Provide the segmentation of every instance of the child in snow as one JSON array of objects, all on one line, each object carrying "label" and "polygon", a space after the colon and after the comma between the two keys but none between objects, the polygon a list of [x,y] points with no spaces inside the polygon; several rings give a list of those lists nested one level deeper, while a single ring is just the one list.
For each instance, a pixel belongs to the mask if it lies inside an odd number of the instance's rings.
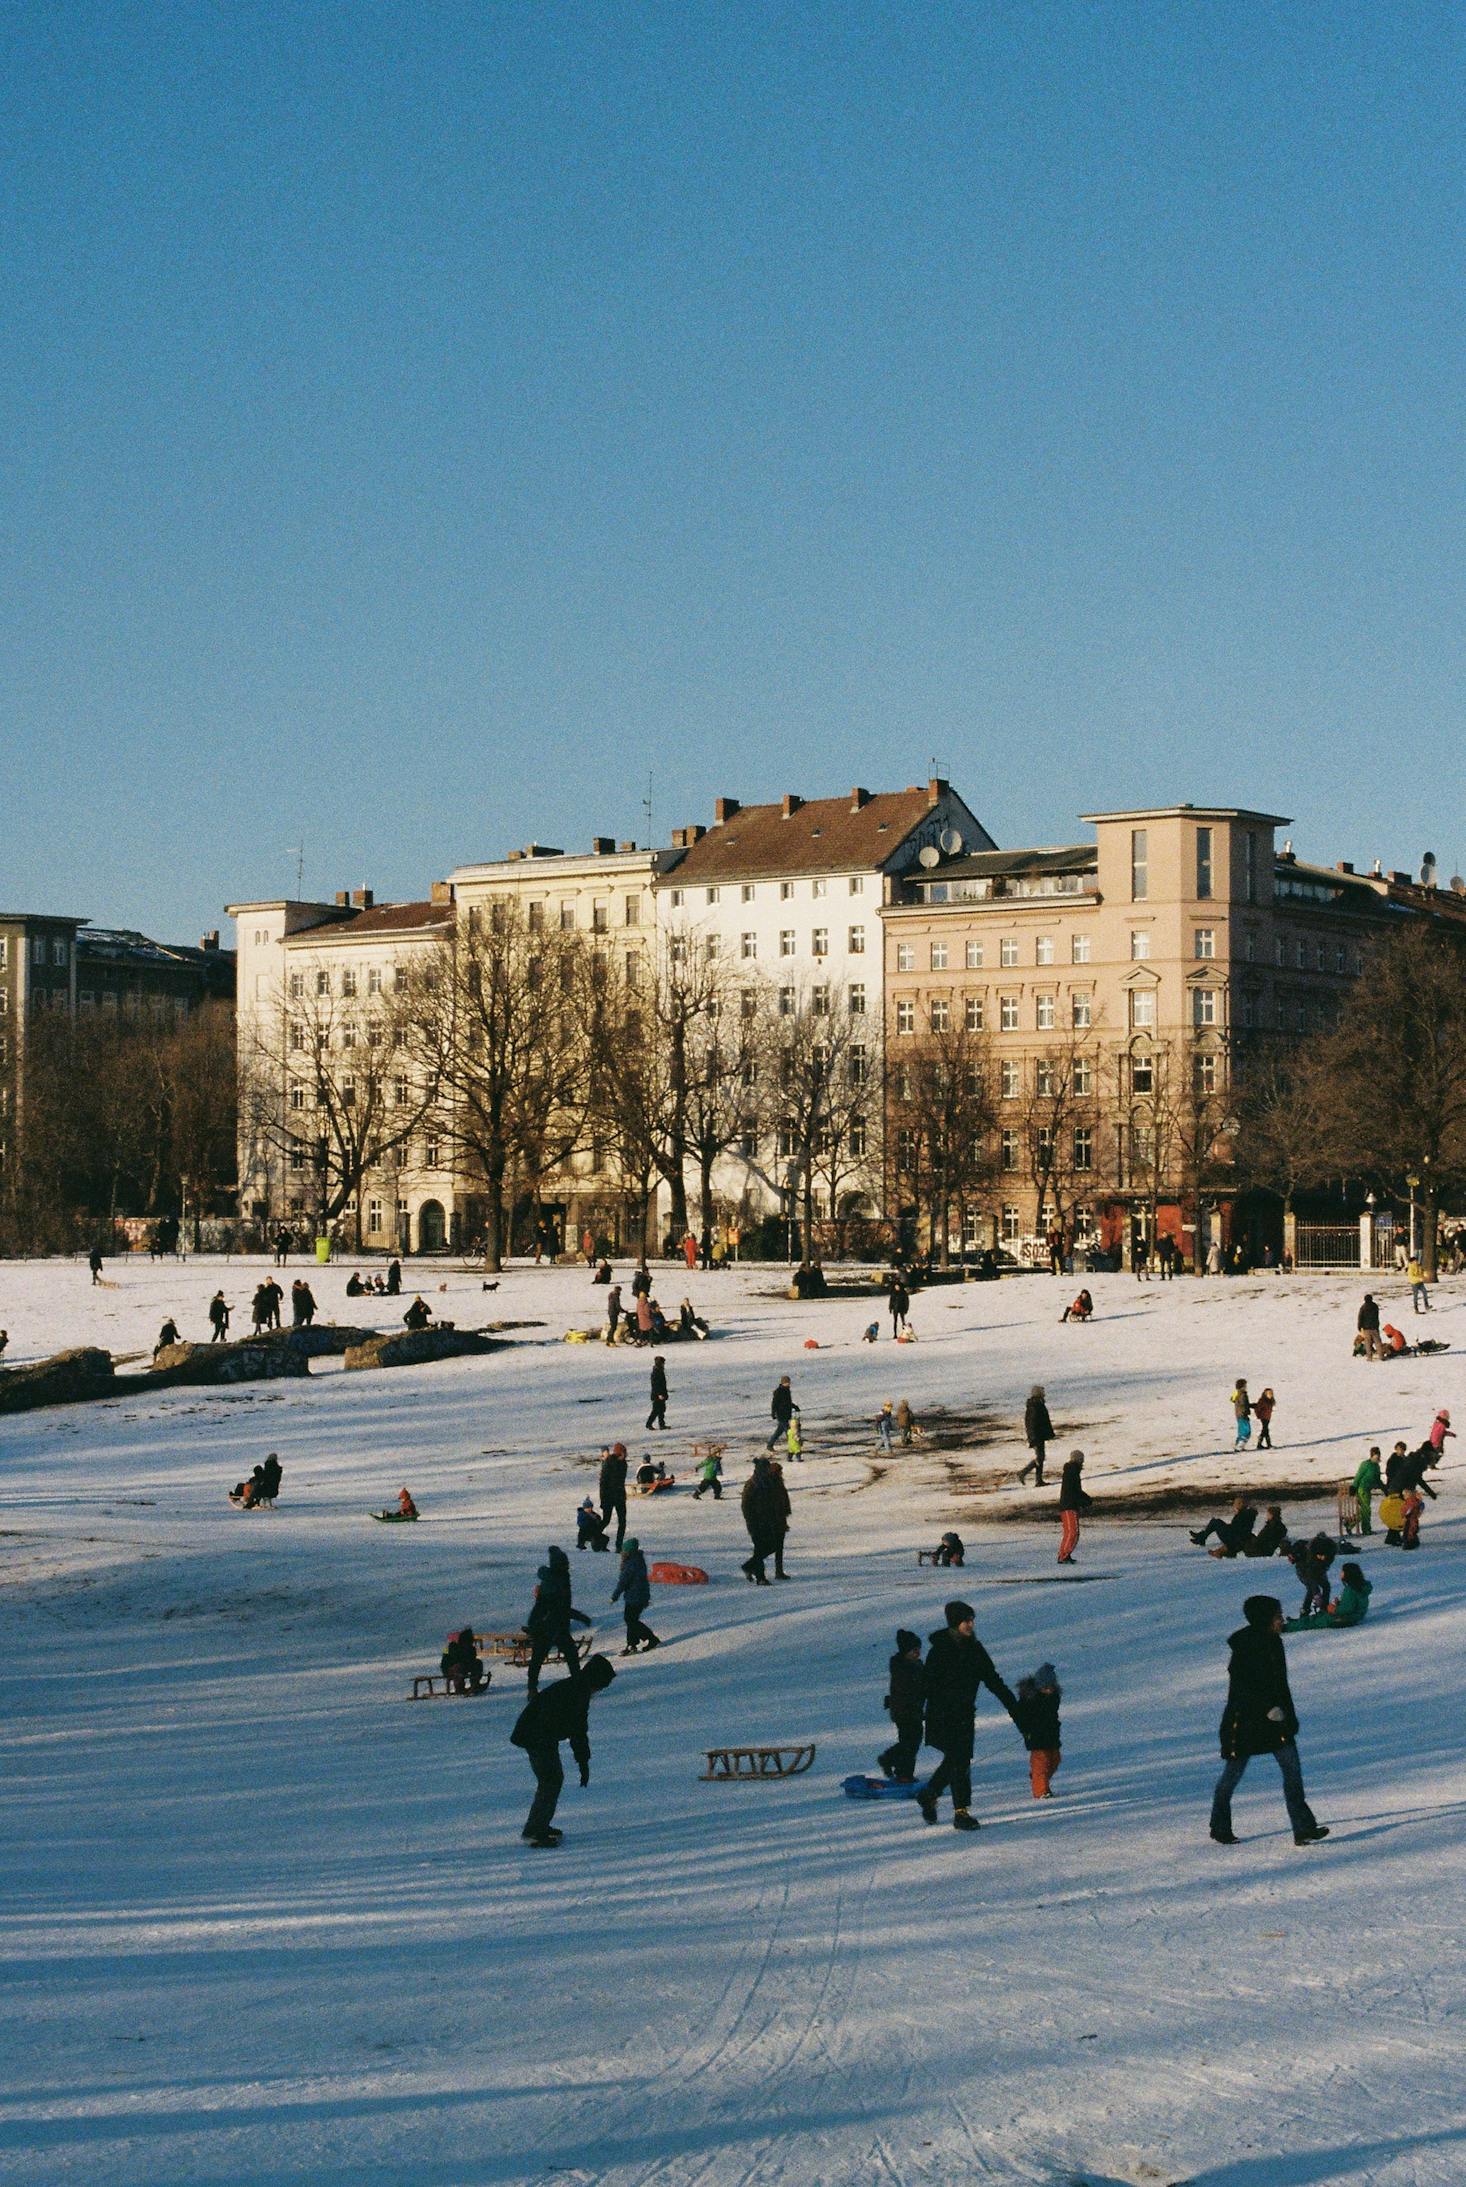
[{"label": "child in snow", "polygon": [[878,1757],[878,1765],[885,1776],[901,1783],[914,1782],[924,1723],[924,1681],[920,1637],[904,1628],[896,1633],[896,1652],[889,1660],[889,1686],[884,1705],[896,1729],[895,1742]]},{"label": "child in snow", "polygon": [[904,1398],[897,1405],[895,1412],[895,1424],[903,1446],[909,1447],[920,1431],[908,1400]]},{"label": "child in snow", "polygon": [[1239,1378],[1232,1393],[1230,1401],[1235,1420],[1235,1435],[1234,1450],[1246,1447],[1250,1442],[1252,1405],[1247,1390],[1245,1379]]},{"label": "child in snow", "polygon": [[1331,1594],[1328,1572],[1336,1552],[1334,1543],[1327,1535],[1320,1533],[1307,1542],[1295,1543],[1290,1553],[1290,1559],[1304,1588],[1304,1599],[1299,1615],[1306,1617],[1312,1612],[1327,1610]]},{"label": "child in snow", "polygon": [[1400,1545],[1403,1550],[1417,1550],[1420,1545],[1420,1524],[1425,1502],[1418,1488],[1413,1486],[1406,1489],[1401,1499],[1403,1510]]},{"label": "child in snow", "polygon": [[399,1491],[398,1510],[400,1517],[405,1520],[415,1520],[419,1517],[418,1509],[407,1487],[403,1486]]},{"label": "child in snow", "polygon": [[1060,1711],[1061,1693],[1053,1666],[1045,1662],[1032,1676],[1019,1680],[1017,1688],[1018,1711],[1016,1721],[1028,1751],[1033,1798],[1052,1798],[1051,1781],[1061,1761]]},{"label": "child in snow", "polygon": [[1358,1528],[1362,1536],[1372,1535],[1372,1499],[1382,1488],[1379,1446],[1371,1446],[1368,1457],[1358,1467],[1351,1486],[1355,1497]]},{"label": "child in snow", "polygon": [[871,1322],[865,1328],[859,1342],[873,1344],[878,1341],[879,1327],[878,1322]]},{"label": "child in snow", "polygon": [[622,1600],[627,1642],[622,1654],[629,1656],[639,1651],[654,1649],[660,1640],[643,1621],[642,1613],[650,1604],[650,1585],[645,1557],[635,1537],[627,1537],[622,1550],[620,1571],[611,1601]]},{"label": "child in snow", "polygon": [[587,1497],[578,1509],[576,1514],[577,1532],[577,1550],[582,1551],[588,1547],[593,1550],[606,1551],[608,1544],[601,1513],[592,1499]]},{"label": "child in snow", "polygon": [[478,1692],[488,1684],[488,1678],[477,1650],[475,1636],[471,1624],[450,1635],[440,1661],[440,1670],[452,1692]]},{"label": "child in snow", "polygon": [[701,1460],[699,1466],[699,1485],[693,1493],[693,1500],[699,1500],[705,1492],[711,1491],[714,1500],[722,1500],[721,1476],[722,1472],[722,1460],[720,1452],[713,1452]]},{"label": "child in snow", "polygon": [[787,1454],[790,1459],[802,1461],[803,1455],[802,1425],[800,1415],[796,1412],[791,1416],[786,1435]]},{"label": "child in snow", "polygon": [[1087,1289],[1082,1289],[1074,1301],[1061,1314],[1061,1323],[1074,1320],[1086,1323],[1093,1313],[1093,1303],[1091,1295]]},{"label": "child in snow", "polygon": [[1275,1408],[1275,1397],[1271,1388],[1265,1388],[1253,1404],[1252,1410],[1260,1425],[1257,1446],[1258,1451],[1273,1447],[1270,1431],[1270,1424]]},{"label": "child in snow", "polygon": [[1368,1611],[1372,1586],[1357,1563],[1350,1561],[1341,1566],[1341,1588],[1336,1601],[1326,1610],[1288,1620],[1284,1626],[1287,1631],[1310,1629],[1333,1630],[1355,1625],[1363,1621]]},{"label": "child in snow", "polygon": [[889,1400],[884,1403],[875,1423],[881,1448],[884,1453],[889,1454],[893,1451],[894,1443],[893,1438],[894,1424],[893,1403]]},{"label": "child in snow", "polygon": [[957,1533],[950,1531],[943,1534],[932,1558],[934,1565],[946,1567],[963,1565],[965,1561],[965,1545]]}]

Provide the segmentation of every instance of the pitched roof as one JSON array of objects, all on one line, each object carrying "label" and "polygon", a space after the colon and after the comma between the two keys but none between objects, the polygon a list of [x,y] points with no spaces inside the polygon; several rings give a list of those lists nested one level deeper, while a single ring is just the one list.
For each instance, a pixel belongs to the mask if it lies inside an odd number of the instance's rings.
[{"label": "pitched roof", "polygon": [[948,785],[935,782],[888,793],[853,792],[841,797],[739,807],[685,849],[685,855],[666,877],[679,885],[716,884],[721,881],[845,871],[874,870],[886,864],[909,835],[943,799]]},{"label": "pitched roof", "polygon": [[455,915],[453,902],[434,902],[430,900],[364,908],[349,918],[328,921],[285,937],[288,947],[319,944],[334,946],[343,942],[409,936],[451,926]]}]

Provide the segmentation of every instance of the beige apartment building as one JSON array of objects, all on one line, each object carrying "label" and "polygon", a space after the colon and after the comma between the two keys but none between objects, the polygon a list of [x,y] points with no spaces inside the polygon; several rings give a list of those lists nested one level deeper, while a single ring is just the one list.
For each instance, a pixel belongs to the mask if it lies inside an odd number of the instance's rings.
[{"label": "beige apartment building", "polygon": [[928,859],[905,879],[885,911],[888,1213],[910,1219],[916,1135],[901,1119],[906,1057],[918,1054],[923,1036],[963,1025],[981,1048],[995,1117],[992,1176],[967,1213],[968,1241],[1034,1252],[1053,1227],[1131,1256],[1137,1242],[1172,1236],[1187,1258],[1230,1241],[1237,1194],[1226,1176],[1228,1095],[1237,1047],[1252,1033],[1303,1039],[1330,1026],[1370,938],[1393,914],[1384,878],[1304,864],[1275,842],[1284,817],[1241,808],[1184,806],[1084,815],[1095,836],[1089,844]]}]

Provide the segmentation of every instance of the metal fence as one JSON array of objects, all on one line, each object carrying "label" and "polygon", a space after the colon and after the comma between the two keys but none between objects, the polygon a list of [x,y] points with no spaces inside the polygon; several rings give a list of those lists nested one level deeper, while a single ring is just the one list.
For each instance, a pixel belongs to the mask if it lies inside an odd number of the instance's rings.
[{"label": "metal fence", "polygon": [[1361,1250],[1359,1225],[1312,1222],[1297,1222],[1296,1229],[1295,1266],[1301,1269],[1356,1268],[1360,1266]]}]

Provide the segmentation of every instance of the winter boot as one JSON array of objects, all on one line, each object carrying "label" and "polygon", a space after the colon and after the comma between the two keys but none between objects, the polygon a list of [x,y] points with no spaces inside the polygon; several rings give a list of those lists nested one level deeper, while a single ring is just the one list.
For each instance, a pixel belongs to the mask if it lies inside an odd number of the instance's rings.
[{"label": "winter boot", "polygon": [[924,1793],[917,1796],[916,1804],[926,1825],[935,1825],[938,1819],[936,1801]]},{"label": "winter boot", "polygon": [[967,1809],[956,1809],[953,1814],[953,1827],[959,1831],[972,1832],[979,1830],[980,1826],[979,1822]]},{"label": "winter boot", "polygon": [[1305,1846],[1322,1840],[1330,1834],[1328,1827],[1315,1825],[1304,1831],[1295,1833],[1294,1840],[1295,1846]]}]

